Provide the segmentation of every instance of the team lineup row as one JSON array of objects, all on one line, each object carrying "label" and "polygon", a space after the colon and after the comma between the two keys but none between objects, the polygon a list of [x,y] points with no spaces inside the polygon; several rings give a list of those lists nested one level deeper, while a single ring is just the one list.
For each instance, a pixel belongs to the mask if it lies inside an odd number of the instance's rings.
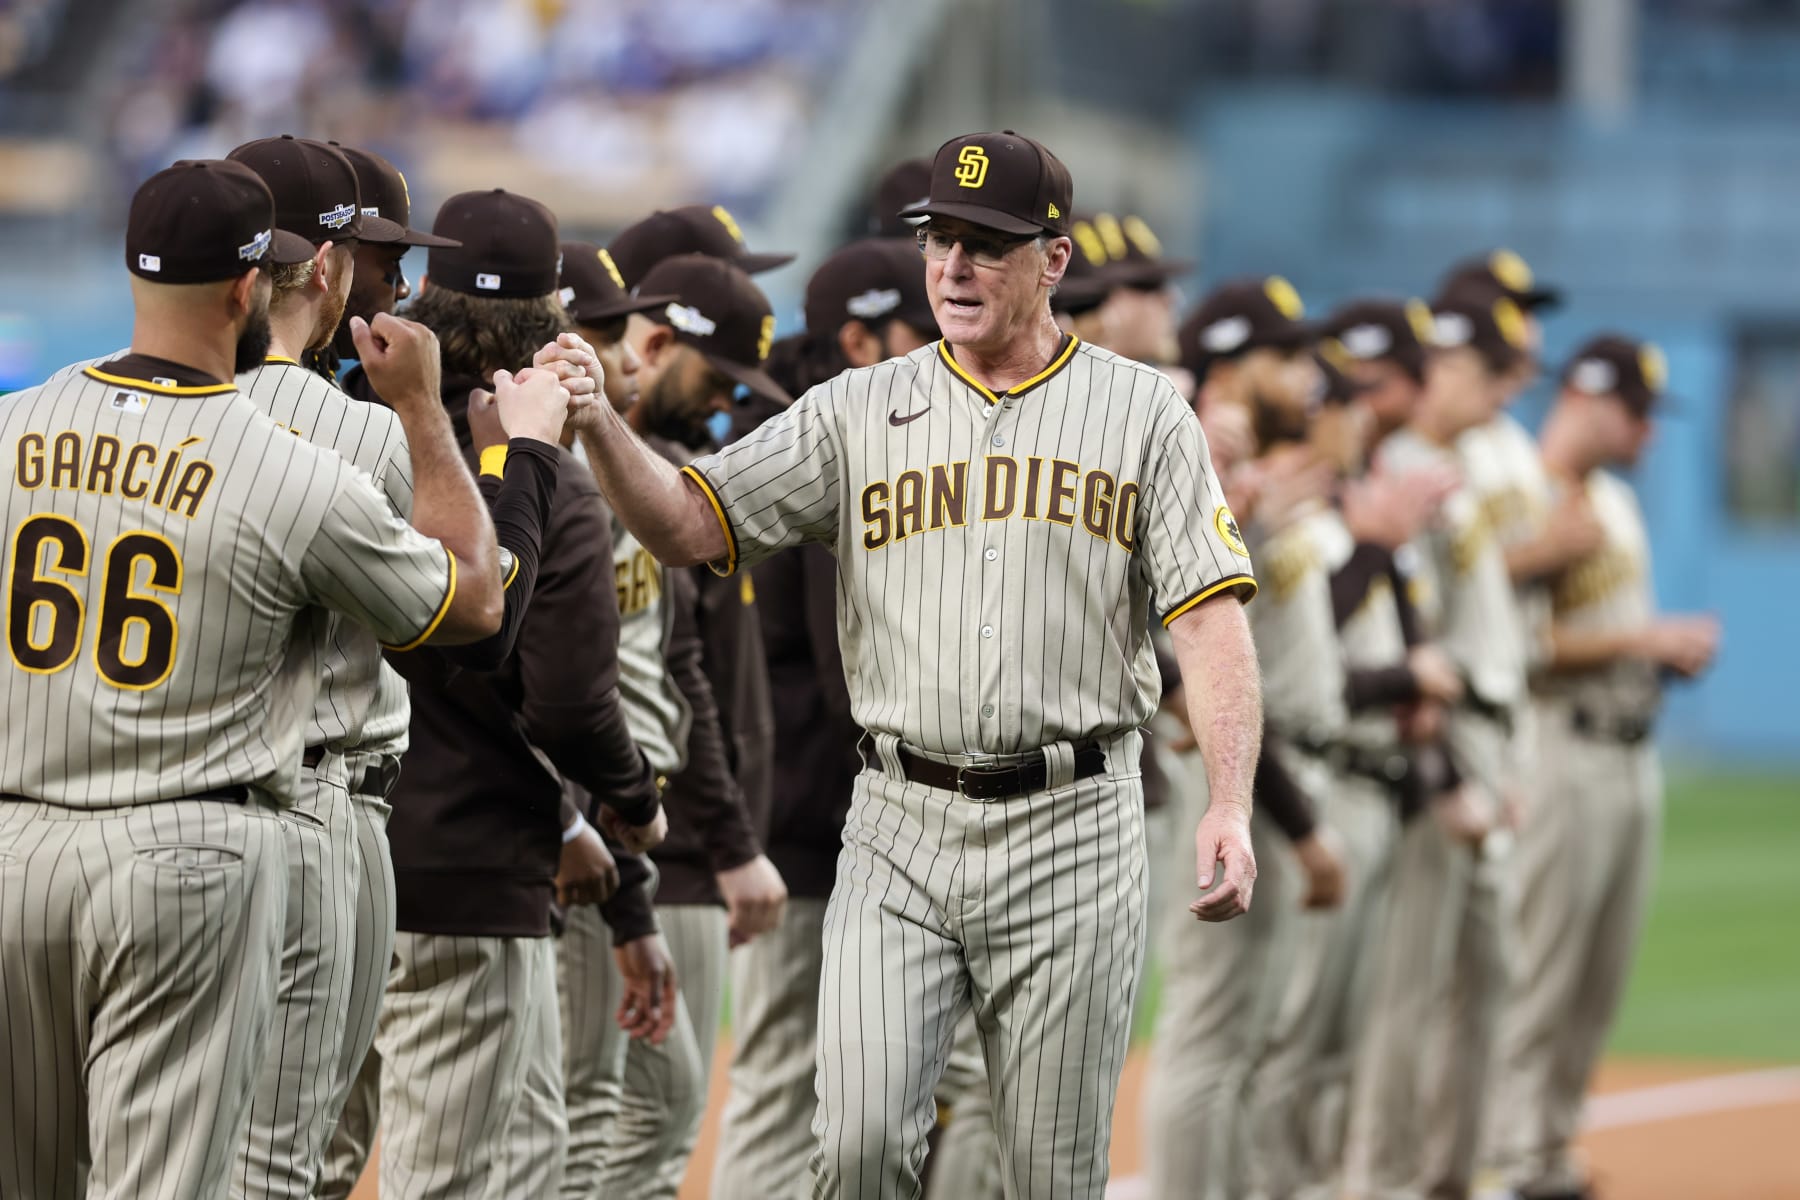
[{"label": "team lineup row", "polygon": [[[749,250],[728,211],[703,205],[655,213],[604,246],[562,241],[546,207],[503,189],[453,196],[420,233],[400,171],[368,151],[286,136],[159,172],[134,197],[125,245],[137,316],[131,344],[0,400],[7,473],[8,716],[0,809],[0,962],[10,1084],[0,1091],[0,1191],[35,1196],[348,1196],[380,1135],[383,1196],[674,1196],[698,1133],[729,974],[735,1045],[713,1196],[1099,1195],[1145,942],[1156,921],[1165,977],[1146,1129],[1155,1196],[1465,1196],[1482,1164],[1530,1198],[1586,1194],[1571,1144],[1580,1098],[1620,992],[1643,902],[1660,788],[1650,736],[1664,679],[1705,669],[1717,628],[1655,613],[1642,518],[1614,469],[1642,453],[1665,380],[1655,347],[1607,334],[1577,352],[1537,442],[1503,411],[1537,373],[1535,312],[1556,299],[1504,251],[1457,268],[1430,304],[1369,298],[1313,322],[1281,278],[1225,282],[1177,325],[1171,261],[1141,220],[1075,210],[1069,173],[1044,146],[1010,131],[961,137],[883,179],[869,236],[834,253],[808,281],[804,332],[782,340],[753,274],[791,260]],[[401,268],[411,246],[430,254],[416,295]],[[1199,890],[1179,906],[1168,895],[1191,867]]]}]

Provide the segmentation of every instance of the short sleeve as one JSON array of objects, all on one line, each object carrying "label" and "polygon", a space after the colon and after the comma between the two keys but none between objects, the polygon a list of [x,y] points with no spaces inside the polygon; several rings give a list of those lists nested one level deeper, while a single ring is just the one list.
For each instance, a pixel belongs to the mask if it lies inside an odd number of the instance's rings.
[{"label": "short sleeve", "polygon": [[1147,565],[1152,602],[1165,627],[1207,599],[1228,592],[1247,602],[1257,591],[1250,557],[1212,466],[1206,441],[1198,418],[1171,393],[1172,403],[1165,407],[1165,419],[1156,423],[1161,449],[1145,486],[1137,549]]},{"label": "short sleeve", "polygon": [[721,452],[699,458],[682,471],[706,496],[724,529],[727,556],[710,567],[722,576],[764,560],[778,550],[807,541],[829,541],[835,538],[842,501],[842,454],[838,387],[827,383],[811,390],[794,404]]},{"label": "short sleeve", "polygon": [[362,474],[347,470],[337,495],[308,548],[300,569],[304,585],[311,600],[364,626],[391,649],[408,651],[429,638],[447,613],[455,592],[456,561],[443,544],[420,534],[393,513],[388,502]]}]

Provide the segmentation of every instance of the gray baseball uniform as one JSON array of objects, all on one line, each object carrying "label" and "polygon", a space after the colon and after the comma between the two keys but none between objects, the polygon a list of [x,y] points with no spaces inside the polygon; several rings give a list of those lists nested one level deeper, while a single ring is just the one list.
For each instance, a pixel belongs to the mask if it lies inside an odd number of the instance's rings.
[{"label": "gray baseball uniform", "polygon": [[[357,822],[349,796],[345,752],[361,745],[363,721],[376,695],[382,665],[380,644],[367,630],[334,616],[329,623],[320,685],[304,738],[314,764],[300,774],[301,792],[286,816],[289,894],[274,1033],[251,1106],[248,1138],[233,1174],[233,1195],[306,1198],[311,1196],[320,1176],[327,1141],[349,1081],[344,1059],[358,936],[356,916],[362,871]],[[385,407],[354,401],[321,376],[290,359],[271,356],[263,366],[238,377],[238,388],[262,413],[298,437],[340,454],[372,478],[402,518],[410,515],[412,492],[408,446],[397,415]]]},{"label": "gray baseball uniform", "polygon": [[[1212,471],[1198,421],[1161,373],[1069,338],[1045,371],[1001,395],[977,383],[943,343],[832,379],[728,449],[686,469],[715,506],[727,539],[726,572],[807,539],[832,545],[839,559],[841,641],[855,720],[872,735],[874,763],[857,780],[826,924],[818,1057],[815,1195],[912,1195],[934,1111],[933,1095],[959,1016],[973,1005],[985,1050],[1008,1186],[1019,1193],[1099,1196],[1104,1188],[1112,1111],[1143,943],[1143,850],[1138,728],[1153,712],[1161,689],[1144,619],[1153,612],[1166,623],[1215,594],[1249,595],[1255,582]],[[1043,749],[1048,787],[988,804],[908,780],[902,754],[970,766]],[[1077,781],[1076,748],[1097,742],[1107,767]]]},{"label": "gray baseball uniform", "polygon": [[[141,1197],[213,1195],[224,1189],[270,1029],[287,887],[281,824],[267,803],[297,797],[304,733],[318,685],[327,607],[399,645],[427,637],[449,606],[455,559],[397,519],[379,494],[342,458],[292,438],[226,384],[201,384],[176,365],[129,357],[7,398],[0,408],[0,440],[13,486],[6,492],[8,644],[12,662],[0,789],[7,797],[0,874],[0,1023],[30,1037],[13,1045],[0,1105],[0,1164],[9,1194]],[[135,964],[123,974],[95,969],[102,961]],[[80,929],[74,942],[50,931]],[[86,1181],[77,1163],[92,1154]]]},{"label": "gray baseball uniform", "polygon": [[[1658,838],[1662,779],[1651,731],[1660,702],[1660,684],[1652,663],[1627,659],[1594,669],[1548,674],[1539,690],[1540,788],[1520,838],[1519,979],[1501,1025],[1502,1076],[1489,1143],[1507,1184],[1539,1191],[1579,1188],[1585,1181],[1571,1154],[1581,1103],[1624,988],[1648,898]],[[1632,489],[1616,477],[1596,470],[1586,482],[1586,496],[1605,534],[1602,547],[1562,575],[1551,592],[1555,625],[1577,632],[1617,632],[1645,627],[1655,616],[1647,532]]]}]

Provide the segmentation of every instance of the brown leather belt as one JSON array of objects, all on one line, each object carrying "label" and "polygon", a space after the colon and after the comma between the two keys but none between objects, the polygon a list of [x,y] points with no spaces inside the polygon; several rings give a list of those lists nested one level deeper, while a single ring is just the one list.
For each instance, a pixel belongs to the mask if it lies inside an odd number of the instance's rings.
[{"label": "brown leather belt", "polygon": [[397,783],[400,773],[400,758],[393,755],[384,755],[378,763],[367,768],[350,789],[353,795],[371,797],[384,801]]},{"label": "brown leather belt", "polygon": [[[988,765],[955,765],[921,757],[899,747],[897,751],[903,773],[909,781],[938,789],[958,792],[970,799],[985,800],[1005,799],[1043,790],[1048,786],[1048,764],[1043,751],[1034,751],[1011,763]],[[1105,751],[1097,741],[1077,743],[1074,748],[1074,780],[1081,780],[1103,773],[1106,768]]]},{"label": "brown leather belt", "polygon": [[308,769],[316,769],[327,754],[325,746],[310,746],[305,748],[302,758],[303,766]]}]

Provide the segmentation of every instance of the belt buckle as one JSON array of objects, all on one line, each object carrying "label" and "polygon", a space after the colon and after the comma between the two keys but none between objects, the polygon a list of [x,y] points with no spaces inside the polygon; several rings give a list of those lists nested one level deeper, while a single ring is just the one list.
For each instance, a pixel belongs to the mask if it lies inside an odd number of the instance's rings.
[{"label": "belt buckle", "polygon": [[967,798],[983,799],[987,797],[971,797],[965,775],[970,771],[991,771],[999,765],[996,756],[990,754],[968,755],[968,761],[958,765],[955,774],[956,789]]}]

